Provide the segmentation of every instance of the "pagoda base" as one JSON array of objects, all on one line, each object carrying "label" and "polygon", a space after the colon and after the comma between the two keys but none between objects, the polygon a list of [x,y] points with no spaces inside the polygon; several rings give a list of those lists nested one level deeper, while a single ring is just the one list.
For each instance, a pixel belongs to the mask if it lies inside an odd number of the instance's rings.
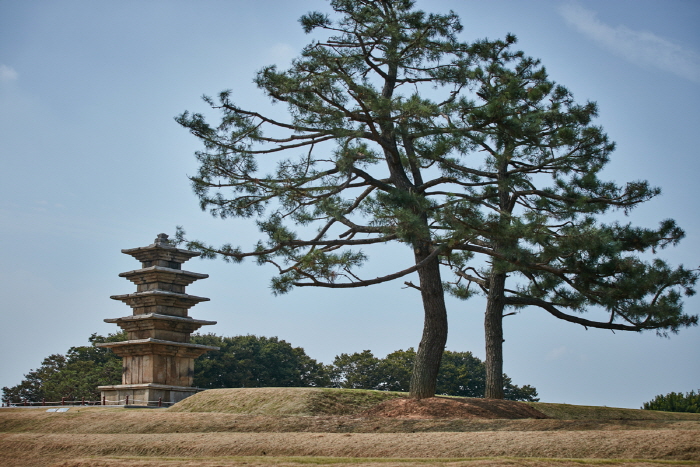
[{"label": "pagoda base", "polygon": [[98,386],[105,405],[128,405],[151,406],[158,406],[160,401],[166,406],[176,403],[200,391],[198,388],[167,385],[151,383],[143,384],[129,384],[106,386]]}]

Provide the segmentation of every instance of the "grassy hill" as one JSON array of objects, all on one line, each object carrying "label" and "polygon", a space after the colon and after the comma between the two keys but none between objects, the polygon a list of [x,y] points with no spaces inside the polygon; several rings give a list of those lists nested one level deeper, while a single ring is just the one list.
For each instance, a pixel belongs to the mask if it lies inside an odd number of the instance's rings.
[{"label": "grassy hill", "polygon": [[[267,416],[327,416],[359,414],[385,401],[406,397],[407,393],[364,390],[313,388],[234,388],[209,390],[194,395],[169,408],[168,412],[188,412],[193,413],[210,412]],[[562,420],[695,420],[700,421],[700,414],[665,412],[633,409],[533,402],[524,403],[553,419]]]},{"label": "grassy hill", "polygon": [[364,411],[384,401],[396,398],[406,397],[406,393],[379,391],[343,389],[309,388],[235,388],[233,389],[213,389],[196,394],[167,409],[171,412],[210,412],[275,416],[289,416],[350,415]]}]

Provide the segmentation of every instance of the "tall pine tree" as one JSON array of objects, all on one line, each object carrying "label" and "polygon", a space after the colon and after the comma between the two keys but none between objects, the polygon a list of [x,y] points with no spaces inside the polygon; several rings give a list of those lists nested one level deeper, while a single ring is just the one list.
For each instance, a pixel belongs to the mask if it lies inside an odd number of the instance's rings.
[{"label": "tall pine tree", "polygon": [[[597,112],[595,103],[576,104],[569,90],[550,81],[538,61],[511,50],[516,38],[510,36],[503,42],[473,48],[476,69],[469,75],[478,103],[464,118],[478,130],[460,134],[462,155],[484,154],[479,171],[448,157],[436,157],[442,169],[456,177],[469,177],[474,184],[459,194],[451,194],[441,213],[441,223],[451,239],[463,239],[450,244],[452,253],[444,258],[461,279],[449,289],[458,296],[469,299],[475,283],[486,296],[485,329],[487,377],[486,397],[503,398],[502,322],[505,308],[539,307],[557,318],[589,327],[630,331],[656,330],[662,335],[697,323],[697,317],[683,313],[681,294],[693,295],[697,274],[680,266],[673,268],[660,259],[645,262],[640,255],[677,243],[685,234],[672,220],[663,220],[657,229],[634,227],[630,224],[599,222],[599,216],[612,210],[627,211],[661,193],[640,180],[621,186],[598,178],[614,147],[602,130],[591,123]],[[583,318],[580,313],[592,309],[604,310],[606,318],[600,321]],[[485,258],[486,267],[475,267],[474,256]]]},{"label": "tall pine tree", "polygon": [[[260,262],[274,265],[280,274],[271,281],[276,293],[307,286],[334,288],[363,287],[418,273],[424,312],[424,330],[415,361],[410,392],[414,398],[433,397],[437,375],[447,336],[447,320],[439,258],[445,247],[433,232],[433,223],[444,196],[430,194],[429,190],[453,184],[433,170],[433,154],[451,150],[433,141],[435,135],[453,132],[448,115],[458,118],[467,102],[461,97],[469,56],[468,46],[455,39],[461,27],[456,14],[429,15],[415,9],[411,0],[332,0],[331,5],[338,15],[335,22],[327,15],[313,11],[300,19],[304,31],[321,30],[333,34],[328,40],[311,42],[285,72],[271,65],[258,73],[255,82],[274,102],[286,103],[290,117],[283,121],[235,105],[233,92],[222,92],[217,100],[206,98],[208,104],[222,113],[220,124],[211,127],[201,114],[182,113],[176,120],[204,143],[204,151],[198,152],[199,174],[191,178],[202,207],[218,217],[255,217],[264,239],[248,251],[229,245],[217,247],[190,240],[186,247],[234,261],[253,256]],[[409,247],[411,262],[373,279],[361,278],[356,269],[368,259],[361,246],[400,241]],[[277,170],[266,175],[258,170],[260,159],[268,161],[277,156]],[[316,227],[312,235],[295,231],[299,227]],[[420,96],[419,89],[429,90],[434,100]],[[177,238],[185,240],[181,229]]]}]

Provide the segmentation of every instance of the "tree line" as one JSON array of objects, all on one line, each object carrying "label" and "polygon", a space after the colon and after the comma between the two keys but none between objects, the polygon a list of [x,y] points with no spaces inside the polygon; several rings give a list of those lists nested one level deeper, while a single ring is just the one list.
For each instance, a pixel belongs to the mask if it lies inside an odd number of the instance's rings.
[{"label": "tree line", "polygon": [[[377,358],[368,350],[351,354],[341,354],[328,366],[308,356],[303,349],[278,338],[249,335],[227,337],[210,334],[192,335],[193,343],[220,347],[218,351],[208,352],[195,360],[194,386],[204,389],[250,387],[320,387],[370,389],[407,392],[409,388],[411,371],[416,352],[412,349],[395,351],[384,358]],[[54,354],[45,358],[38,369],[29,371],[17,386],[2,388],[4,401],[20,402],[25,400],[30,402],[70,400],[99,400],[101,396],[96,386],[121,384],[122,360],[108,349],[93,346],[97,343],[125,341],[127,337],[125,331],[107,336],[92,334],[89,339],[90,345],[71,347],[66,354]],[[445,351],[440,369],[437,388],[439,394],[472,397],[484,397],[485,383],[485,364],[469,352]],[[503,375],[506,382],[506,398],[513,400],[538,401],[535,387],[513,385],[508,375]]]},{"label": "tree line", "polygon": [[643,403],[642,409],[675,412],[679,412],[700,413],[700,390],[696,391],[692,390],[686,394],[673,392],[663,395],[657,395],[655,398],[648,402]]},{"label": "tree line", "polygon": [[[661,193],[646,181],[618,183],[600,178],[616,146],[595,122],[599,110],[594,102],[577,103],[571,91],[550,79],[540,61],[515,48],[516,37],[509,33],[504,39],[464,42],[457,37],[463,28],[456,13],[428,14],[415,8],[413,0],[330,0],[333,13],[309,12],[299,19],[302,29],[316,36],[285,71],[272,64],[256,73],[255,84],[272,102],[287,105],[288,116],[283,118],[237,105],[234,90],[204,100],[221,118],[212,125],[202,113],[184,112],[175,119],[201,141],[203,149],[196,152],[200,170],[190,180],[202,208],[217,216],[256,220],[261,239],[247,248],[227,244],[216,246],[190,239],[178,228],[176,239],[207,257],[239,262],[249,257],[278,271],[272,280],[273,293],[286,293],[296,287],[355,288],[399,279],[417,291],[424,311],[424,332],[413,359],[409,394],[418,399],[436,394],[448,330],[445,292],[467,300],[475,294],[485,295],[486,396],[503,399],[506,386],[503,376],[503,319],[527,307],[538,307],[556,318],[587,327],[639,332],[651,329],[663,335],[697,324],[698,317],[684,313],[682,295],[693,295],[698,273],[651,256],[666,246],[677,244],[686,234],[672,219],[663,220],[653,229],[607,220],[613,212],[624,214]],[[359,269],[371,259],[362,248],[396,241],[406,246],[403,264],[382,264],[384,274],[367,279]],[[582,313],[594,309],[605,312],[602,320],[587,319]],[[415,272],[417,284],[405,279]]]}]

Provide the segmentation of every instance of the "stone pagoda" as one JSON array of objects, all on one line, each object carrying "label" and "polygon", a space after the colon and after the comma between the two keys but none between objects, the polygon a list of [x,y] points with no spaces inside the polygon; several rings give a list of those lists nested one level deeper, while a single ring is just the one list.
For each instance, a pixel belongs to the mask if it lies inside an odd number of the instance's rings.
[{"label": "stone pagoda", "polygon": [[166,234],[159,234],[153,244],[145,247],[121,250],[141,262],[141,269],[118,274],[137,285],[136,293],[110,296],[112,299],[124,302],[134,310],[131,316],[103,320],[109,323],[115,323],[128,333],[128,341],[97,344],[110,349],[123,359],[122,385],[99,386],[105,404],[153,405],[161,401],[166,404],[177,402],[197,392],[193,386],[194,368],[194,359],[206,352],[219,348],[190,343],[190,334],[204,325],[214,325],[214,321],[196,320],[188,316],[189,307],[210,299],[186,294],[185,287],[197,280],[207,278],[208,274],[202,274],[181,270],[181,264],[200,253],[179,249],[170,244]]}]

